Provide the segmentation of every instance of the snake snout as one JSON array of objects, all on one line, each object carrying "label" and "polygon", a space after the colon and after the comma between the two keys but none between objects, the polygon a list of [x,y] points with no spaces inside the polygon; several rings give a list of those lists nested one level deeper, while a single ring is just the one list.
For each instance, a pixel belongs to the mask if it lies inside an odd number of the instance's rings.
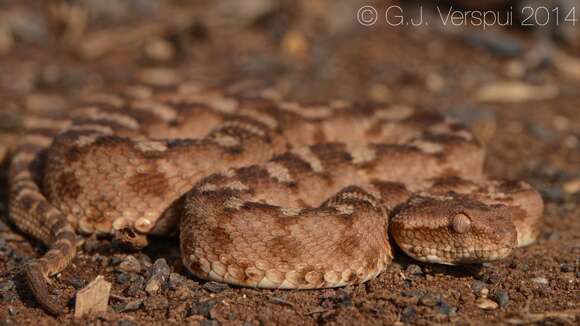
[{"label": "snake snout", "polygon": [[485,262],[505,258],[516,245],[517,233],[509,211],[500,205],[487,205],[479,202],[467,201],[456,198],[443,198],[411,203],[405,206],[392,218],[390,227],[391,233],[397,244],[406,254],[420,261],[452,265]]}]

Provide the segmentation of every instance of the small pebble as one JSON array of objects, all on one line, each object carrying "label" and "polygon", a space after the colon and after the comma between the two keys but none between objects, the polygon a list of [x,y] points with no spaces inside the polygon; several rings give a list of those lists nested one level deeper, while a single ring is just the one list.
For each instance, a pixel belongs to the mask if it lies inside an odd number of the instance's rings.
[{"label": "small pebble", "polygon": [[0,282],[0,291],[3,292],[11,290],[13,287],[14,289],[14,282],[11,280],[5,280],[7,281]]},{"label": "small pebble", "polygon": [[480,295],[481,291],[487,287],[487,284],[483,282],[478,280],[474,280],[471,284],[471,287],[473,291],[476,295]]},{"label": "small pebble", "polygon": [[130,279],[130,275],[126,273],[118,273],[115,278],[116,282],[122,285],[126,284],[128,283]]},{"label": "small pebble", "polygon": [[180,274],[176,273],[171,273],[169,276],[168,285],[170,289],[174,290],[181,287],[185,286],[188,280],[187,278]]},{"label": "small pebble", "polygon": [[223,291],[229,288],[228,284],[216,282],[211,281],[206,283],[203,286],[203,288],[209,291],[214,293],[218,293]]},{"label": "small pebble", "polygon": [[415,308],[414,308],[410,306],[404,308],[401,315],[401,320],[406,323],[410,323],[410,322],[414,321],[415,318],[417,313]]},{"label": "small pebble", "polygon": [[562,188],[566,193],[573,194],[579,192],[580,192],[580,178],[578,179],[571,180],[563,184]]},{"label": "small pebble", "polygon": [[498,308],[498,304],[496,302],[486,298],[480,298],[476,301],[476,305],[480,308],[484,310],[494,310]]},{"label": "small pebble", "polygon": [[9,314],[12,316],[14,316],[18,314],[18,312],[16,308],[12,306],[9,306],[8,309]]},{"label": "small pebble", "polygon": [[405,273],[410,276],[418,276],[423,275],[423,272],[420,266],[413,264],[411,264],[406,268]]},{"label": "small pebble", "polygon": [[149,270],[148,273],[150,276],[147,282],[145,287],[145,291],[150,294],[154,294],[158,292],[169,277],[171,271],[165,259],[161,258],[156,260]]},{"label": "small pebble", "polygon": [[143,276],[135,274],[131,274],[130,281],[130,285],[126,290],[125,292],[128,296],[133,297],[138,297],[144,289],[145,287],[145,279]]},{"label": "small pebble", "polygon": [[205,301],[193,306],[192,307],[191,313],[194,315],[201,315],[208,318],[210,317],[210,312],[213,307],[221,301],[209,299],[211,300],[209,300]]},{"label": "small pebble", "polygon": [[131,255],[127,255],[123,261],[121,261],[116,269],[117,270],[123,271],[129,273],[139,273],[141,270],[141,265],[138,259]]},{"label": "small pebble", "polygon": [[484,298],[488,298],[487,297],[489,293],[489,289],[485,288],[483,288],[480,292],[480,296]]},{"label": "small pebble", "polygon": [[97,250],[99,246],[99,241],[94,237],[90,237],[84,240],[83,247],[85,252],[89,253],[93,252]]},{"label": "small pebble", "polygon": [[456,314],[457,309],[454,307],[449,306],[445,301],[441,300],[435,305],[435,309],[438,313],[449,316],[455,316]]},{"label": "small pebble", "polygon": [[130,301],[126,303],[119,305],[118,308],[115,309],[116,312],[121,312],[134,311],[140,309],[143,304],[143,300],[142,299],[138,299],[136,300]]},{"label": "small pebble", "polygon": [[431,307],[436,305],[440,300],[440,298],[438,295],[430,294],[425,294],[425,295],[421,297],[419,301],[422,305],[429,306]]},{"label": "small pebble", "polygon": [[561,264],[560,267],[561,272],[567,273],[570,272],[574,272],[575,270],[574,266],[573,266],[570,264]]},{"label": "small pebble", "polygon": [[549,283],[549,281],[544,277],[536,277],[531,279],[534,283],[542,285],[548,285]]},{"label": "small pebble", "polygon": [[86,286],[86,282],[78,276],[74,275],[76,276],[72,276],[69,280],[68,278],[68,283],[76,289],[78,290],[84,288],[82,287]]},{"label": "small pebble", "polygon": [[507,291],[505,290],[499,289],[501,290],[497,290],[494,294],[494,298],[497,303],[498,303],[500,308],[504,308],[508,305],[509,301],[509,296]]},{"label": "small pebble", "polygon": [[553,232],[549,235],[548,240],[553,241],[558,241],[560,239],[560,235],[556,232]]}]

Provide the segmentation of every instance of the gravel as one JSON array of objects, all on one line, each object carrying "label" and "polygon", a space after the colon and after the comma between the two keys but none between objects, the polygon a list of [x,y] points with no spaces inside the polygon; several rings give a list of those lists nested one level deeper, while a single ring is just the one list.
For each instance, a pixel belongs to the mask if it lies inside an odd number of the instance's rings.
[{"label": "gravel", "polygon": [[223,283],[215,282],[211,281],[206,283],[202,286],[202,287],[207,290],[214,293],[218,293],[228,289],[229,287],[227,284]]},{"label": "gravel", "polygon": [[167,298],[163,296],[151,296],[144,300],[143,304],[146,311],[150,311],[167,309],[169,307],[169,303]]},{"label": "gravel", "polygon": [[131,255],[128,255],[119,264],[116,269],[116,270],[130,273],[140,273],[141,271],[141,265],[138,259]]},{"label": "gravel", "polygon": [[411,264],[406,268],[405,273],[408,276],[414,277],[423,275],[423,272],[420,266],[413,264]]},{"label": "gravel", "polygon": [[401,320],[406,323],[410,323],[410,322],[414,321],[415,317],[416,317],[417,313],[416,309],[410,306],[404,308],[401,314]]},{"label": "gravel", "polygon": [[168,285],[169,289],[175,290],[181,287],[186,286],[189,280],[187,278],[180,274],[176,273],[170,273],[168,281]]},{"label": "gravel", "polygon": [[565,263],[560,265],[560,271],[565,273],[574,272],[575,270],[574,266],[571,264],[567,264]]},{"label": "gravel", "polygon": [[426,306],[432,307],[436,305],[437,303],[441,301],[440,296],[436,294],[435,294],[428,293],[424,295],[419,299],[419,303]]},{"label": "gravel", "polygon": [[506,308],[509,302],[509,296],[507,291],[502,289],[495,291],[493,297],[497,303],[498,303],[500,308]]},{"label": "gravel", "polygon": [[455,316],[458,309],[447,304],[444,300],[440,300],[435,306],[435,309],[438,313],[449,316]]},{"label": "gravel", "polygon": [[154,294],[158,292],[166,282],[169,277],[171,271],[169,266],[164,258],[161,258],[156,260],[147,273],[149,276],[145,287],[145,291],[150,294]]}]

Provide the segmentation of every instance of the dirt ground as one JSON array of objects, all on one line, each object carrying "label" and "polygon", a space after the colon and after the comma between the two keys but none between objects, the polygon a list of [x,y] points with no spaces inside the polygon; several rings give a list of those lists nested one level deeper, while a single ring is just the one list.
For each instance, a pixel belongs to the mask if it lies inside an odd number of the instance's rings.
[{"label": "dirt ground", "polygon": [[[559,325],[580,324],[580,51],[580,34],[559,29],[549,36],[539,28],[501,27],[453,27],[437,23],[436,8],[423,7],[424,15],[432,20],[428,26],[389,26],[383,19],[366,28],[354,18],[364,2],[323,0],[274,2],[263,0],[202,2],[138,0],[124,1],[38,1],[0,0],[0,161],[4,162],[0,170],[0,325],[33,324],[103,324],[126,325],[165,324],[235,325],[310,324],[538,324]],[[361,285],[337,289],[305,291],[262,290],[238,288],[191,278],[180,263],[177,239],[158,238],[144,252],[133,252],[107,239],[85,238],[79,245],[82,250],[71,266],[54,278],[54,292],[71,310],[57,319],[47,314],[34,302],[18,270],[25,262],[42,254],[46,248],[17,231],[8,219],[6,171],[10,155],[27,116],[62,116],[73,106],[81,91],[110,89],[120,84],[139,82],[159,87],[171,87],[189,80],[207,85],[226,85],[239,89],[274,89],[286,98],[304,101],[347,100],[389,102],[449,113],[469,123],[483,119],[495,119],[498,130],[489,142],[487,170],[493,176],[523,179],[541,191],[546,205],[541,234],[536,244],[517,250],[506,260],[476,266],[452,267],[417,263],[398,252],[394,263],[376,279]],[[113,285],[107,312],[78,319],[73,318],[74,294],[100,274]],[[151,274],[164,272],[163,283],[158,291],[145,291]],[[417,15],[423,3],[412,1],[400,9],[408,16]],[[384,1],[372,3],[380,11],[399,3]]]}]

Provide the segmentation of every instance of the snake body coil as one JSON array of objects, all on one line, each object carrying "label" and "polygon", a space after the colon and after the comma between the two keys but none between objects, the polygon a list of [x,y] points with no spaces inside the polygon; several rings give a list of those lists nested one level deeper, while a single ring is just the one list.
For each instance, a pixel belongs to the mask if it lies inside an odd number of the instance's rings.
[{"label": "snake body coil", "polygon": [[247,98],[185,87],[176,91],[155,92],[145,87],[130,87],[116,94],[93,94],[65,121],[29,119],[29,130],[15,154],[10,169],[10,216],[20,229],[48,245],[49,252],[25,266],[26,277],[36,298],[48,311],[57,314],[62,310],[49,296],[45,278],[64,269],[75,256],[75,234],[109,234],[137,246],[146,245],[147,234],[167,234],[179,227],[183,263],[193,274],[201,278],[254,287],[298,289],[342,286],[366,281],[378,275],[392,260],[390,236],[406,254],[421,261],[454,264],[488,261],[506,257],[514,247],[529,244],[537,237],[543,202],[537,192],[524,182],[489,180],[483,174],[484,148],[465,126],[441,116],[400,106],[361,106],[336,103],[323,106],[305,106],[263,98]]}]

